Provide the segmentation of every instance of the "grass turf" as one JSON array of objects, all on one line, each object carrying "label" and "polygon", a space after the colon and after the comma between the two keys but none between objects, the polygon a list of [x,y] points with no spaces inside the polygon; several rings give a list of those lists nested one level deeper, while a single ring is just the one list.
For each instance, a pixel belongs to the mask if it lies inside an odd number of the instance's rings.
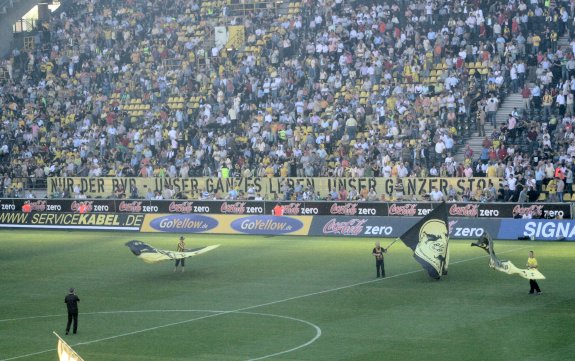
[{"label": "grass turf", "polygon": [[276,354],[269,360],[575,360],[575,340],[570,336],[574,322],[575,290],[572,281],[575,244],[555,242],[496,242],[495,247],[500,259],[509,259],[522,268],[529,250],[534,249],[546,280],[540,281],[543,296],[528,296],[528,281],[489,269],[485,251],[469,246],[469,241],[452,240],[450,274],[441,281],[430,280],[403,244],[395,243],[386,258],[387,279],[376,279],[372,255],[374,239],[187,235],[187,248],[222,243],[219,249],[188,260],[185,273],[174,273],[172,263],[146,264],[133,256],[123,243],[137,238],[158,248],[175,249],[178,235],[5,230],[0,232],[0,360],[57,360],[53,330],[63,335],[66,319],[63,299],[69,287],[76,287],[80,299],[79,334],[64,337],[86,361],[248,360]]}]

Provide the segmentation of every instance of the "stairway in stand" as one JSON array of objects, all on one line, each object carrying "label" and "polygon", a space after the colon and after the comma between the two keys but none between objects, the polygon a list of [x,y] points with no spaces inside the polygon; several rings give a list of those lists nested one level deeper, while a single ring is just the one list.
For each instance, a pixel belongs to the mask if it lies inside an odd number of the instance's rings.
[{"label": "stairway in stand", "polygon": [[560,37],[559,37],[557,42],[558,48],[570,48],[570,41],[569,37],[566,34]]},{"label": "stairway in stand", "polygon": [[[498,110],[496,116],[497,122],[497,126],[500,127],[507,121],[509,115],[515,106],[520,111],[523,107],[523,101],[520,93],[513,93],[508,95],[503,103]],[[469,144],[474,153],[473,158],[475,160],[479,158],[482,148],[482,144],[484,137],[480,137],[478,131],[472,133],[470,138],[466,140],[464,146],[461,146],[454,158],[458,162],[462,162],[464,159],[464,153],[467,144]],[[565,34],[558,38],[558,48],[571,48],[570,40],[567,34]],[[485,127],[486,135],[490,136],[494,130],[491,124],[486,123]],[[528,83],[529,87],[533,87],[534,83]]]},{"label": "stairway in stand", "polygon": [[[497,127],[499,128],[507,122],[508,116],[516,106],[519,111],[523,108],[523,101],[520,93],[511,93],[500,106],[496,114]],[[482,144],[484,137],[480,136],[478,131],[474,131],[469,139],[466,141],[464,146],[459,149],[458,153],[454,157],[457,162],[461,162],[464,161],[464,154],[467,143],[468,143],[473,151],[473,159],[475,160],[480,157],[482,149]],[[491,123],[485,123],[485,132],[488,137],[493,133],[494,129]]]}]

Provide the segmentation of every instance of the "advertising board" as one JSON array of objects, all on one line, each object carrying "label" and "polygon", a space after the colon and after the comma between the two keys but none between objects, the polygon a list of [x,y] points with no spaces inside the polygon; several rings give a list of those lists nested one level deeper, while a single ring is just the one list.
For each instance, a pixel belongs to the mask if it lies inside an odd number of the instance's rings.
[{"label": "advertising board", "polygon": [[[63,199],[16,199],[0,199],[0,211],[22,211],[25,204],[30,206],[31,212],[77,212],[83,204],[88,213],[151,213],[196,214],[272,215],[272,209],[278,204],[282,204],[285,216],[312,216],[319,215],[342,216],[376,216],[421,217],[427,214],[438,205],[438,203],[422,202],[385,202],[301,201],[263,201],[241,200],[156,200],[96,199],[85,200]],[[448,217],[467,218],[473,217],[484,218],[520,218],[528,214],[533,218],[554,218],[571,219],[571,203],[530,203],[526,204],[504,203],[494,203],[458,202],[448,204]]]},{"label": "advertising board", "polygon": [[0,214],[0,227],[7,228],[31,228],[54,229],[74,229],[97,230],[139,231],[144,219],[144,215],[140,214],[114,214],[92,213],[83,214],[77,213],[63,213],[41,212],[28,213],[16,212],[4,212]]},{"label": "advertising board", "polygon": [[502,239],[516,239],[520,237],[528,237],[533,240],[556,241],[560,240],[575,241],[575,220],[569,220],[523,219],[505,219],[501,221],[501,225],[497,234],[497,238]]},{"label": "advertising board", "polygon": [[[408,218],[404,217],[386,217],[382,218],[366,217],[342,217],[314,216],[310,230],[310,235],[315,236],[367,237],[393,238],[399,237],[411,227],[417,223],[420,218],[412,217]],[[454,239],[477,239],[486,232],[488,232],[493,235],[498,233],[501,220],[495,219],[462,218],[454,219],[450,218],[449,221],[449,229],[450,237]]]},{"label": "advertising board", "polygon": [[207,232],[217,234],[242,234],[265,235],[308,235],[312,219],[312,216],[295,216],[291,217],[285,216],[249,215],[207,215],[185,214],[146,214],[141,230],[143,232],[193,233],[202,233]]}]

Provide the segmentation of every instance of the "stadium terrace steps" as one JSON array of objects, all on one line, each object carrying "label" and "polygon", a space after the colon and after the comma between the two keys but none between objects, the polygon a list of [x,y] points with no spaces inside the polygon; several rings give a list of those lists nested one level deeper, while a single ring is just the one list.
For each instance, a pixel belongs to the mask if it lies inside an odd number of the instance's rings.
[{"label": "stadium terrace steps", "polygon": [[[497,111],[496,116],[497,126],[499,127],[506,123],[508,116],[516,106],[519,110],[523,108],[523,101],[520,93],[513,93],[508,95]],[[465,146],[460,148],[454,158],[458,162],[464,161],[465,147],[468,143],[473,151],[473,159],[475,160],[479,158],[482,150],[482,144],[484,137],[479,135],[479,131],[474,131],[469,139],[465,141]],[[485,127],[485,131],[488,136],[492,134],[494,130],[492,124],[486,121]]]},{"label": "stadium terrace steps", "polygon": [[568,36],[566,35],[559,37],[557,43],[559,48],[560,47],[570,47],[570,41]]},{"label": "stadium terrace steps", "polygon": [[[496,115],[497,125],[500,126],[506,122],[508,115],[513,111],[514,106],[519,109],[523,109],[522,98],[518,92],[514,94],[509,94],[498,110]],[[482,148],[482,144],[484,137],[480,137],[478,131],[475,131],[469,139],[464,143],[470,145],[474,153],[473,159],[478,159],[481,153]],[[563,48],[570,48],[570,41],[569,36],[565,35],[558,38],[558,47]],[[454,157],[457,162],[460,162],[464,160],[464,156],[465,146],[462,146]],[[489,135],[493,132],[493,128],[490,123],[486,123],[485,128],[486,134]],[[533,87],[535,83],[530,83],[528,87]]]}]

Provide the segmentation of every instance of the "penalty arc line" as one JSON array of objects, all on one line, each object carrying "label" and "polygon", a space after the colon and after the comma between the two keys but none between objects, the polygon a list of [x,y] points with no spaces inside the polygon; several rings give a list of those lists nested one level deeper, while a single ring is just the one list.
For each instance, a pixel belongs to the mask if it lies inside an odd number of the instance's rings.
[{"label": "penalty arc line", "polygon": [[[266,313],[246,312],[234,312],[240,314],[257,315],[261,316],[274,317],[292,320],[297,322],[304,323],[310,326],[315,329],[316,333],[314,337],[310,340],[302,344],[292,348],[271,354],[249,359],[248,361],[254,361],[261,360],[272,357],[277,356],[295,351],[302,348],[306,347],[313,343],[322,336],[322,331],[320,327],[308,321],[301,319],[283,315],[279,315]],[[194,311],[215,313],[214,317],[227,312],[227,311],[189,310],[144,310],[142,311],[126,311],[126,313],[151,312],[192,312]],[[110,311],[108,312],[94,312],[100,314],[113,314],[118,312]]]},{"label": "penalty arc line", "polygon": [[[241,314],[280,318],[303,323],[315,329],[315,334],[313,338],[304,343],[289,349],[258,357],[249,359],[248,361],[255,361],[292,352],[305,347],[313,343],[322,336],[322,331],[319,326],[306,320],[288,316],[267,313],[249,312],[233,312],[236,314]],[[229,311],[213,310],[126,310],[124,311],[105,311],[84,313],[84,315],[114,314],[127,313],[149,313],[202,312],[211,313],[211,316],[217,316],[226,313],[230,313]],[[88,341],[88,342],[77,343],[71,346],[84,345],[103,341],[103,340],[116,338],[136,333],[144,332],[146,330],[139,330],[128,334],[112,336],[104,339]],[[2,360],[3,361],[12,360],[25,357],[28,357],[54,351],[57,349],[50,349],[26,355]],[[44,315],[46,316],[28,317],[15,320],[41,318],[60,317],[64,315]],[[186,322],[190,322],[206,318],[206,316],[183,321]],[[163,325],[159,327],[166,327],[169,325]],[[1,321],[10,321],[8,320],[0,320]]]},{"label": "penalty arc line", "polygon": [[[263,307],[295,300],[309,297],[338,291],[364,285],[418,273],[423,271],[423,268],[394,275],[384,278],[361,282],[325,290],[287,298],[229,311],[225,311],[200,317],[167,324],[143,329],[122,334],[103,338],[95,340],[77,343],[71,346],[86,345],[109,340],[133,335],[159,329],[183,324],[205,319],[223,315],[237,313]],[[56,351],[56,348],[33,353],[0,360],[1,361],[7,361],[14,360],[50,352]],[[488,255],[484,255],[453,262],[450,264],[457,264],[490,257]],[[524,246],[501,252],[498,254],[504,254],[527,248],[531,248],[534,246]],[[19,319],[10,319],[14,321]],[[263,356],[267,358],[272,356]],[[42,317],[50,317],[48,316],[39,316]],[[251,360],[259,360],[260,358]],[[5,320],[0,320],[1,323]]]}]

